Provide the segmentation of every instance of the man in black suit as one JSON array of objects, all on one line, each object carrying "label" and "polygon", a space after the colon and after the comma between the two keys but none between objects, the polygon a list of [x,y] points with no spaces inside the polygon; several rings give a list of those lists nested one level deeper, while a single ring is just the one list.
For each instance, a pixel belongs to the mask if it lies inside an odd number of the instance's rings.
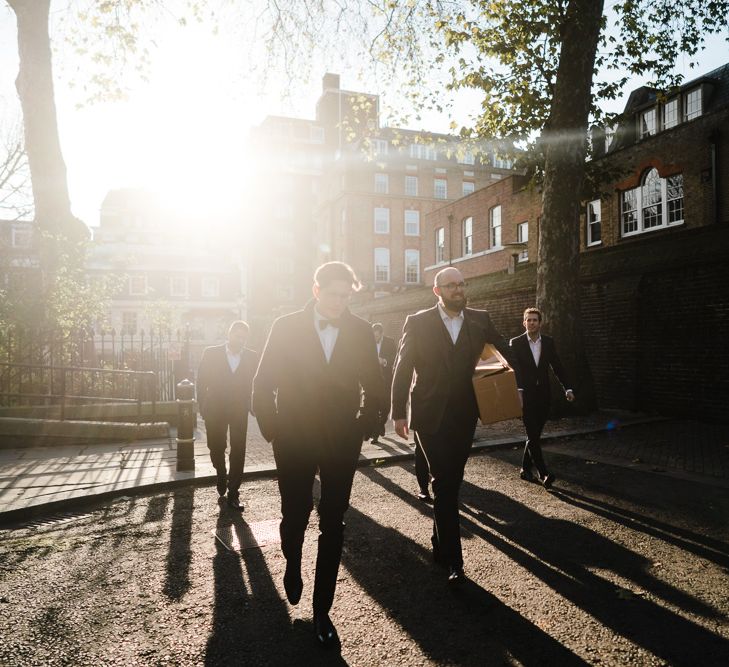
[{"label": "man in black suit", "polygon": [[390,337],[384,336],[384,329],[382,323],[374,323],[372,327],[384,385],[386,389],[380,409],[378,423],[371,442],[377,445],[379,436],[384,436],[386,423],[389,417],[390,409],[389,390],[392,383],[392,374],[394,362],[396,354],[396,345],[394,339]]},{"label": "man in black suit", "polygon": [[[337,645],[340,639],[328,615],[333,602],[343,543],[343,516],[348,507],[353,479],[364,435],[373,432],[384,389],[372,330],[369,323],[350,313],[347,306],[352,293],[361,286],[350,266],[340,262],[330,262],[319,267],[314,275],[313,298],[303,310],[281,317],[273,323],[254,382],[253,409],[264,437],[272,443],[277,468],[282,514],[280,533],[286,568],[283,583],[290,604],[298,604],[302,593],[301,562],[305,531],[313,505],[312,490],[315,474],[319,470],[321,493],[318,509],[320,530],[313,597],[314,625],[318,641],[323,648]],[[364,403],[361,409],[361,387],[364,391]]]},{"label": "man in black suit", "polygon": [[573,390],[564,388],[569,386],[563,366],[558,355],[553,338],[541,333],[542,313],[536,308],[528,308],[524,311],[523,320],[526,333],[511,339],[510,346],[518,364],[517,383],[521,396],[523,411],[523,421],[527,434],[520,475],[523,480],[533,481],[532,465],[536,468],[541,484],[548,489],[555,480],[554,475],[548,472],[542,454],[540,441],[543,428],[549,415],[551,396],[549,375],[548,371],[550,367],[565,391],[565,397],[570,402],[574,400]]},{"label": "man in black suit", "polygon": [[[230,325],[226,344],[205,348],[198,370],[197,385],[197,397],[200,412],[205,422],[210,457],[217,474],[217,489],[221,499],[227,493],[227,503],[233,509],[244,510],[239,498],[239,490],[243,475],[246,447],[247,428],[253,378],[258,362],[258,355],[252,350],[244,347],[250,327],[243,321],[235,321]],[[229,431],[230,435],[229,473],[226,472],[226,461],[225,454]]]},{"label": "man in black suit", "polygon": [[[466,308],[465,283],[459,270],[449,267],[436,274],[433,292],[438,298],[438,305],[407,317],[395,367],[392,391],[392,413],[397,434],[405,438],[409,433],[406,412],[408,396],[411,404],[410,425],[427,461],[434,494],[433,556],[436,562],[447,567],[449,582],[456,583],[464,578],[459,523],[458,496],[479,413],[472,381],[475,367],[486,342],[493,344],[508,359],[512,358],[508,346],[494,326],[487,311]],[[414,372],[416,379],[411,391]]]}]

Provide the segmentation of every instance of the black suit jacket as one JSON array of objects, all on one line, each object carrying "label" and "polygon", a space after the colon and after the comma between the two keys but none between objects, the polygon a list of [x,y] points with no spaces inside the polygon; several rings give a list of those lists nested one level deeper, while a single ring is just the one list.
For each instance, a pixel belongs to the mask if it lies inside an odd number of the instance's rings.
[{"label": "black suit jacket", "polygon": [[517,385],[529,396],[533,396],[539,400],[544,401],[548,404],[550,400],[550,391],[549,368],[551,368],[564,389],[570,386],[566,373],[558,355],[553,338],[541,333],[541,352],[538,367],[535,363],[529,343],[527,332],[510,340],[510,346],[517,361],[518,366],[517,379]]},{"label": "black suit jacket", "polygon": [[[410,395],[411,409],[410,428],[426,432],[436,432],[443,419],[450,389],[453,384],[450,349],[454,345],[442,320],[438,306],[410,315],[406,320],[394,372],[392,388],[392,419],[406,419],[408,394]],[[458,338],[465,335],[470,347],[469,353],[473,363],[464,371],[469,375],[455,379],[470,393],[465,397],[473,414],[468,417],[477,418],[477,407],[471,381],[475,367],[486,342],[493,344],[511,365],[513,361],[510,349],[493,324],[489,315],[485,310],[466,308],[464,312],[464,322]]]},{"label": "black suit jacket", "polygon": [[258,362],[258,354],[254,351],[244,347],[241,353],[241,360],[235,372],[231,371],[226,352],[226,344],[205,348],[198,370],[197,383],[197,398],[200,412],[205,421],[238,415],[246,415],[250,408],[252,382]]},{"label": "black suit jacket", "polygon": [[[327,363],[315,325],[314,316],[314,300],[302,310],[279,318],[273,324],[254,380],[253,397],[253,410],[264,437],[269,441],[278,440],[296,443],[315,440],[336,443],[340,440],[362,442],[364,433],[370,431],[377,415],[384,388],[371,325],[348,311],[343,315],[336,343],[329,363]],[[365,396],[360,418],[361,387]]]}]

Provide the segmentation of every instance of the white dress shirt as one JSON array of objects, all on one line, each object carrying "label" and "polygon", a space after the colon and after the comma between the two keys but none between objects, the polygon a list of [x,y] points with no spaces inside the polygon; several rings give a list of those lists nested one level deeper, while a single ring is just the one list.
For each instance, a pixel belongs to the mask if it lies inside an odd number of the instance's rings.
[{"label": "white dress shirt", "polygon": [[235,373],[241,361],[241,352],[232,352],[226,343],[226,353],[228,362],[232,373]]},{"label": "white dress shirt", "polygon": [[438,305],[439,312],[454,345],[456,344],[459,335],[464,322],[463,310],[455,317],[450,317],[439,303]]},{"label": "white dress shirt", "polygon": [[314,326],[319,338],[327,363],[329,363],[338,337],[339,329],[328,324],[324,329],[320,328],[319,323],[320,321],[328,319],[321,315],[315,307],[314,310]]},{"label": "white dress shirt", "polygon": [[534,342],[527,334],[527,337],[533,358],[538,367],[541,354],[542,345],[541,336],[540,334]]}]

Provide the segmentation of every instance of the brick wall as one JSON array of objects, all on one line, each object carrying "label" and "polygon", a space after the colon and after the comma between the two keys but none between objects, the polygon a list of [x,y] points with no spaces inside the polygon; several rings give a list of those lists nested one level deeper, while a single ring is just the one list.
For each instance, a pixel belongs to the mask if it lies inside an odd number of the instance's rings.
[{"label": "brick wall", "polygon": [[[727,276],[729,225],[716,224],[678,234],[650,234],[631,244],[618,246],[582,256],[582,314],[586,347],[596,385],[599,404],[604,408],[629,409],[726,421],[729,417],[729,360],[725,340],[729,325],[729,283]],[[472,305],[486,308],[504,337],[520,334],[522,309],[534,303],[536,272],[533,263],[511,275],[500,273],[475,277],[469,283],[469,299]],[[384,323],[386,334],[398,339],[406,316],[436,303],[431,290],[426,288],[356,306],[355,311],[368,319]]]}]

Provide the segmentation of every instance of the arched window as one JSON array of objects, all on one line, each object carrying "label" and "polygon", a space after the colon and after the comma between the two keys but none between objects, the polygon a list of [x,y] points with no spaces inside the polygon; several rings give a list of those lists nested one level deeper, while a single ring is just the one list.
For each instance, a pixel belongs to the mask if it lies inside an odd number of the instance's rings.
[{"label": "arched window", "polygon": [[643,229],[648,229],[663,225],[662,180],[654,167],[648,171],[644,176],[641,195],[642,204]]},{"label": "arched window", "polygon": [[650,168],[643,176],[640,186],[620,193],[621,221],[621,236],[629,236],[656,229],[683,223],[684,210],[683,199],[683,174],[678,174],[662,179],[655,168]]}]

